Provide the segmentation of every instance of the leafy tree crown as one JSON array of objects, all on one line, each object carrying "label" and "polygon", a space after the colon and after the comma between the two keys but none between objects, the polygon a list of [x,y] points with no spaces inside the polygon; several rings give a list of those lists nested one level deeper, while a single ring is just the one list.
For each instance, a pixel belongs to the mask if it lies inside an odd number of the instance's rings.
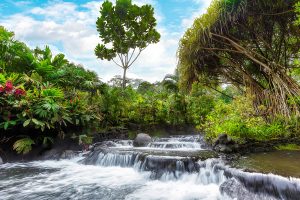
[{"label": "leafy tree crown", "polygon": [[[114,58],[119,54],[127,54],[132,49],[137,49],[141,51],[146,48],[149,44],[158,42],[160,38],[160,35],[155,28],[157,23],[154,14],[154,8],[150,5],[144,5],[140,7],[135,4],[132,4],[132,0],[116,0],[115,6],[111,1],[106,0],[102,5],[100,12],[100,16],[96,23],[98,32],[102,42],[102,44],[98,44],[95,50],[97,57],[103,60],[105,59],[110,60]],[[126,61],[130,61],[129,57]],[[130,65],[130,62],[126,63]]]}]

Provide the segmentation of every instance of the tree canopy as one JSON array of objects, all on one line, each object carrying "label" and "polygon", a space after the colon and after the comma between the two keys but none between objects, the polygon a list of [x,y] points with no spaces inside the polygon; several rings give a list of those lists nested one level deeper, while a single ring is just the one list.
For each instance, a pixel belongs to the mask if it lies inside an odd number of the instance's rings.
[{"label": "tree canopy", "polygon": [[290,76],[291,72],[300,66],[295,65],[293,61],[299,58],[300,34],[299,26],[295,25],[296,15],[294,8],[296,0],[214,0],[208,10],[207,13],[196,19],[192,27],[188,29],[180,42],[180,46],[178,51],[179,61],[178,67],[180,74],[181,85],[185,87],[190,86],[193,82],[198,81],[205,85],[232,84],[254,96],[254,106],[257,112],[262,114],[274,116],[279,114],[288,117],[299,113],[299,100],[300,88],[296,81]]}]

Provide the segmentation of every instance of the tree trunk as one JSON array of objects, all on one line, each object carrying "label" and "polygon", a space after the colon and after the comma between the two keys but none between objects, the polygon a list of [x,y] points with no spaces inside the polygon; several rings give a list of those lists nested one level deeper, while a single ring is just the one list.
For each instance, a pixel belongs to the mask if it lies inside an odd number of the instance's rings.
[{"label": "tree trunk", "polygon": [[122,68],[124,69],[123,74],[123,79],[122,88],[125,89],[126,87],[126,75],[127,67]]}]

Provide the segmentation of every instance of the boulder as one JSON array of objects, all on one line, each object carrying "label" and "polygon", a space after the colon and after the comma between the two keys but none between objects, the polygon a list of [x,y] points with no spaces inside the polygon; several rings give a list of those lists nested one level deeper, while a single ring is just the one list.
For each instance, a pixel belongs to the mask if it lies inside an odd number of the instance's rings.
[{"label": "boulder", "polygon": [[0,156],[0,165],[4,163],[2,158]]},{"label": "boulder", "polygon": [[152,140],[152,139],[149,135],[144,133],[140,133],[140,135],[139,133],[135,139],[134,138],[133,146],[136,147],[144,147],[148,145]]},{"label": "boulder", "polygon": [[213,149],[218,152],[225,153],[232,153],[238,150],[238,144],[237,146],[233,139],[231,138],[226,134],[224,133],[222,134],[220,134],[217,139],[214,143],[213,145]]}]

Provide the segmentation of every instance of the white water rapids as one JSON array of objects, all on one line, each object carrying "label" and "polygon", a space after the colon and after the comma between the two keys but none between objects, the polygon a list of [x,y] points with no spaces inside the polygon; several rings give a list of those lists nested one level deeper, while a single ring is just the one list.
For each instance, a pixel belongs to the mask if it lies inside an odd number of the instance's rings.
[{"label": "white water rapids", "polygon": [[4,167],[12,173],[5,176],[1,172],[0,190],[0,199],[6,200],[7,199],[104,199],[110,200],[119,199],[179,199],[202,199],[208,200],[221,199],[221,195],[219,191],[219,184],[215,183],[203,184],[197,174],[187,174],[176,180],[167,180],[167,177],[160,180],[151,180],[149,177],[149,172],[139,172],[132,168],[110,167],[104,167],[78,164],[75,160],[64,160],[62,161],[53,161],[35,162],[23,164],[7,164],[1,167],[1,171]]},{"label": "white water rapids", "polygon": [[[40,161],[25,163],[11,163],[0,165],[0,200],[12,200],[16,199],[29,200],[35,199],[42,200],[54,199],[63,200],[71,199],[86,200],[124,200],[205,200],[249,199],[254,200],[289,199],[294,199],[293,191],[300,189],[300,181],[296,179],[289,179],[272,175],[253,174],[231,169],[225,166],[220,159],[211,158],[204,161],[194,161],[181,156],[159,155],[151,155],[156,150],[175,151],[203,151],[198,138],[190,137],[161,139],[152,143],[146,148],[133,148],[131,141],[117,141],[111,151],[106,152],[100,151],[89,155],[85,158],[80,156],[69,160],[49,161]],[[257,179],[258,183],[266,182],[269,188],[259,191],[248,191],[241,182],[250,187]],[[278,191],[276,196],[264,194],[264,193]],[[291,194],[290,198],[285,194],[287,189],[287,195]]]}]

